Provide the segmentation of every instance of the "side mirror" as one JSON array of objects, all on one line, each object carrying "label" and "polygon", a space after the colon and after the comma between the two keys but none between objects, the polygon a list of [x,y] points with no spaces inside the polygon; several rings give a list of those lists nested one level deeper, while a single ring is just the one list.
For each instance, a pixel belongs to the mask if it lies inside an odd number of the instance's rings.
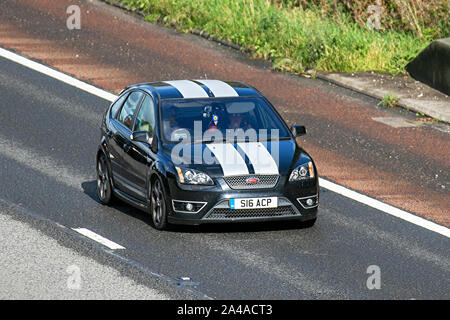
[{"label": "side mirror", "polygon": [[150,144],[152,143],[152,138],[149,133],[150,132],[144,131],[134,131],[130,137],[132,141],[145,143]]},{"label": "side mirror", "polygon": [[294,125],[291,127],[291,131],[294,136],[295,137],[299,137],[306,134],[306,130],[305,126],[301,125]]}]

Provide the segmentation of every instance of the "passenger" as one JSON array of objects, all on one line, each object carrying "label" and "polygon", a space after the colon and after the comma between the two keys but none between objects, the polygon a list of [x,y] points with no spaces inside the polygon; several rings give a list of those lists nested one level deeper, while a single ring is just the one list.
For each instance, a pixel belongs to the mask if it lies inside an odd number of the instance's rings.
[{"label": "passenger", "polygon": [[170,109],[169,113],[170,117],[163,120],[163,127],[164,135],[167,139],[171,141],[171,136],[174,131],[180,128],[176,120],[177,114],[176,108],[170,108]]}]

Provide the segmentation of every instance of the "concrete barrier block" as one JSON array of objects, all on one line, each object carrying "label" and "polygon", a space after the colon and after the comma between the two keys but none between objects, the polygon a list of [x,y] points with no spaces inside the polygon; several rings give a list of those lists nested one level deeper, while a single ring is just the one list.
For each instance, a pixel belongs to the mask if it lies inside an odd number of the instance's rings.
[{"label": "concrete barrier block", "polygon": [[415,58],[407,64],[406,69],[413,78],[426,84],[450,96],[450,38],[446,38],[444,39],[439,39],[434,41],[429,45]]}]

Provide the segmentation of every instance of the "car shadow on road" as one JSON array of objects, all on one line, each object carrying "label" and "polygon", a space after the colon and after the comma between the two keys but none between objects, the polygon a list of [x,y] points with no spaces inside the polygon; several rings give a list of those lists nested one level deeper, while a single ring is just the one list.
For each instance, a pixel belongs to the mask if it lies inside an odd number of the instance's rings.
[{"label": "car shadow on road", "polygon": [[181,226],[183,225],[172,226],[169,231],[189,233],[253,233],[260,232],[283,231],[293,230],[308,229],[300,224],[299,222],[293,221],[271,221],[267,222],[238,222],[228,223],[206,224],[198,226]]},{"label": "car shadow on road", "polygon": [[[135,219],[141,220],[143,222],[147,224],[151,227],[153,227],[152,220],[150,216],[144,212],[118,199],[114,199],[113,203],[109,207],[127,215]],[[91,181],[82,182],[81,186],[84,193],[97,203],[101,205],[100,201],[97,194],[97,183],[95,179]]]},{"label": "car shadow on road", "polygon": [[[199,233],[238,233],[261,232],[278,231],[302,229],[308,229],[299,222],[295,221],[271,221],[267,222],[238,222],[228,223],[206,224],[197,226],[185,225],[170,225],[166,232]],[[153,228],[153,224],[150,215],[118,199],[116,199],[111,206],[113,208],[136,219],[138,219],[147,224]],[[81,185],[84,192],[87,195],[96,202],[100,204],[97,194],[96,187],[96,180],[83,182]]]}]

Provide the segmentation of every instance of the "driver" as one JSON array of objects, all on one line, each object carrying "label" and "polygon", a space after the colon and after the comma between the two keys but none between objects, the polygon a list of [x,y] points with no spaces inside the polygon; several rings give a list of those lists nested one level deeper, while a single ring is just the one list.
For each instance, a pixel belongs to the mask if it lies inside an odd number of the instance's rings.
[{"label": "driver", "polygon": [[251,125],[248,123],[246,118],[243,113],[232,113],[230,114],[229,115],[229,129],[242,129],[247,130],[245,129],[251,128]]}]

